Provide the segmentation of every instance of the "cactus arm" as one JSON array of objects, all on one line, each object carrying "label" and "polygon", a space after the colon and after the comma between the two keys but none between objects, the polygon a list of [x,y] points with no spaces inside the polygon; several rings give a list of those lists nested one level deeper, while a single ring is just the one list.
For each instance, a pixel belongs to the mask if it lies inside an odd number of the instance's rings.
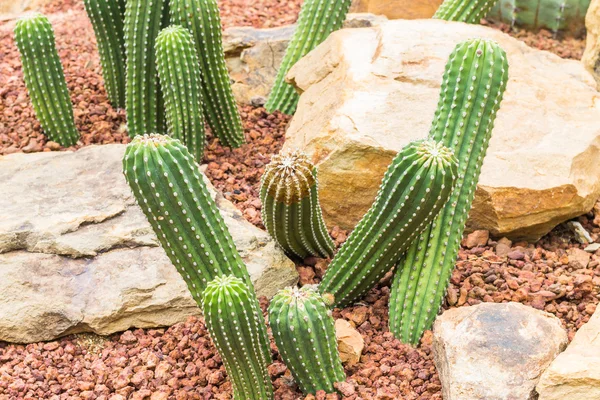
[{"label": "cactus arm", "polygon": [[204,103],[204,115],[212,131],[219,139],[223,145],[231,147],[240,147],[244,142],[243,128],[240,116],[231,87],[228,71],[225,63],[222,39],[220,15],[216,0],[171,0],[171,23],[183,26],[192,32],[200,62]]},{"label": "cactus arm", "polygon": [[30,96],[35,114],[48,138],[66,147],[75,144],[80,137],[75,127],[73,110],[63,70],[55,44],[54,31],[48,19],[43,14],[34,14],[20,19],[15,26],[15,39],[21,58],[25,83]]},{"label": "cactus arm", "polygon": [[485,17],[495,4],[497,0],[444,0],[432,18],[450,21],[454,21],[463,22],[471,24],[478,24],[481,19]]},{"label": "cactus arm", "polygon": [[501,102],[508,78],[508,66],[505,52],[494,42],[478,39],[460,43],[449,58],[443,80],[438,106],[429,137],[453,149],[459,161],[459,178],[452,196],[436,219],[411,246],[404,257],[399,261],[390,296],[390,331],[404,342],[414,344],[418,342],[424,330],[430,328],[441,305],[455,262],[463,232],[474,195],[482,164],[491,136],[495,118]]},{"label": "cactus arm", "polygon": [[299,97],[294,88],[285,82],[285,77],[293,65],[327,38],[331,33],[341,27],[351,4],[351,0],[335,0],[331,1],[319,0],[306,0],[303,4],[299,16],[296,30],[289,44],[276,77],[272,91],[265,106],[270,113],[277,109],[286,114],[294,114]]}]

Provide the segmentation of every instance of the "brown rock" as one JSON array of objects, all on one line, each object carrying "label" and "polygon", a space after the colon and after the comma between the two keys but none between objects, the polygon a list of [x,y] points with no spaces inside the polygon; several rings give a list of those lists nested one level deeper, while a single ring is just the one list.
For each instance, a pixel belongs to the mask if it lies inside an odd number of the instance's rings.
[{"label": "brown rock", "polygon": [[512,241],[507,238],[504,237],[499,240],[496,246],[496,254],[500,257],[506,257],[510,251],[512,245]]},{"label": "brown rock", "polygon": [[572,248],[567,251],[568,257],[568,262],[569,266],[578,269],[582,269],[587,268],[590,260],[591,254],[585,251],[578,248]]},{"label": "brown rock", "polygon": [[357,0],[353,0],[351,7],[350,12],[361,13],[370,13],[378,15],[383,15],[390,19],[424,19],[432,17],[435,12],[443,0]]},{"label": "brown rock", "polygon": [[485,230],[475,230],[469,234],[463,239],[462,244],[465,247],[471,249],[475,247],[481,247],[486,246],[489,239],[489,231]]},{"label": "brown rock", "polygon": [[363,350],[365,345],[364,340],[359,332],[347,321],[343,319],[337,319],[335,323],[336,334],[341,361],[349,366],[354,365],[359,362]]}]

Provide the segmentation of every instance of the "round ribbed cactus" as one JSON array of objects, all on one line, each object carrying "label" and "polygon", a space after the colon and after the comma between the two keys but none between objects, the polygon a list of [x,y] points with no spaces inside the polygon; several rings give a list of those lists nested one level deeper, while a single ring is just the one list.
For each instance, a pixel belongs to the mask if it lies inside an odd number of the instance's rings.
[{"label": "round ribbed cactus", "polygon": [[156,59],[159,76],[165,102],[168,132],[170,136],[181,140],[199,163],[202,162],[205,140],[201,82],[198,60],[192,37],[189,31],[179,26],[171,26],[161,31],[156,40]]},{"label": "round ribbed cactus", "polygon": [[396,263],[398,258],[437,215],[448,199],[455,183],[457,172],[457,162],[451,150],[432,140],[424,140],[410,143],[397,154],[385,174],[374,203],[355,228],[332,261],[319,287],[320,293],[333,295],[333,304],[337,306],[345,306],[360,298],[378,282]]},{"label": "round ribbed cactus", "polygon": [[482,18],[484,18],[491,8],[493,7],[497,0],[444,0],[432,18],[450,21],[455,21],[473,24],[478,24]]},{"label": "round ribbed cactus", "polygon": [[208,284],[203,297],[203,306],[206,325],[210,335],[222,359],[233,388],[233,398],[237,400],[267,400],[273,398],[273,389],[267,369],[267,365],[270,359],[265,357],[261,350],[261,337],[264,321],[254,306],[256,302],[256,296],[245,284],[243,280],[232,276],[225,276],[216,278]]},{"label": "round ribbed cactus", "polygon": [[244,137],[242,123],[232,90],[223,52],[220,14],[216,0],[171,0],[171,23],[180,25],[190,30],[194,38],[201,69],[203,98],[204,102],[204,115],[214,135],[218,137],[223,146],[238,147],[244,143]]},{"label": "round ribbed cactus", "polygon": [[298,18],[297,27],[284,55],[272,89],[265,107],[270,112],[277,110],[290,115],[295,112],[299,98],[299,96],[293,87],[285,82],[285,78],[292,66],[326,39],[332,32],[341,28],[352,2],[351,0],[305,0],[303,4]]},{"label": "round ribbed cactus", "polygon": [[430,138],[451,148],[459,161],[459,178],[450,199],[438,216],[411,246],[399,262],[392,286],[390,298],[390,331],[403,342],[417,344],[424,331],[430,328],[439,310],[452,273],[470,208],[473,200],[481,168],[492,132],[494,123],[508,79],[508,66],[505,52],[494,42],[480,39],[461,42],[451,54],[445,70],[438,106],[430,132]]},{"label": "round ribbed cactus", "polygon": [[93,27],[98,46],[102,68],[102,73],[109,98],[112,105],[117,108],[125,108],[126,76],[126,65],[124,35],[124,17],[126,0],[84,0],[85,9]]},{"label": "round ribbed cactus", "polygon": [[323,390],[329,393],[334,391],[334,383],[345,381],[345,375],[338,351],[334,322],[331,312],[320,295],[311,288],[305,286],[300,289],[296,287],[283,289],[275,295],[271,301],[269,309],[269,319],[275,341],[283,360],[291,372],[303,393],[308,394]]},{"label": "round ribbed cactus", "polygon": [[[210,281],[219,276],[232,275],[241,279],[249,288],[253,287],[248,271],[238,252],[228,229],[202,178],[197,165],[185,146],[177,140],[164,135],[138,135],[127,147],[123,161],[124,174],[138,203],[151,225],[167,255],[185,281],[193,297],[200,307],[203,292]],[[265,326],[261,337],[264,353],[270,357],[270,350]],[[254,307],[260,312],[257,300]]]},{"label": "round ribbed cactus", "polygon": [[285,154],[276,155],[266,167],[262,178],[260,196],[262,204],[262,219],[268,232],[287,253],[303,259],[308,256],[327,257],[332,257],[335,247],[328,233],[323,221],[318,196],[317,174],[316,169],[310,162],[305,154],[298,151]]},{"label": "round ribbed cactus", "polygon": [[22,18],[17,23],[14,31],[17,47],[20,52],[24,78],[32,103],[36,115],[45,133],[49,139],[63,146],[70,146],[75,144],[79,137],[74,121],[73,110],[63,70],[55,44],[54,31],[47,17],[41,14],[33,14]]}]

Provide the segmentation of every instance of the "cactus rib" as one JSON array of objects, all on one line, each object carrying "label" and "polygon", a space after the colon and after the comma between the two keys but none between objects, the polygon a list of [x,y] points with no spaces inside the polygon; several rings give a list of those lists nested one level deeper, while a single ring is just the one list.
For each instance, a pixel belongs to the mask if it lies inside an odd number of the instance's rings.
[{"label": "cactus rib", "polygon": [[493,7],[497,0],[444,0],[432,18],[450,21],[454,21],[463,22],[471,24],[478,24],[482,18],[484,18],[491,8]]}]

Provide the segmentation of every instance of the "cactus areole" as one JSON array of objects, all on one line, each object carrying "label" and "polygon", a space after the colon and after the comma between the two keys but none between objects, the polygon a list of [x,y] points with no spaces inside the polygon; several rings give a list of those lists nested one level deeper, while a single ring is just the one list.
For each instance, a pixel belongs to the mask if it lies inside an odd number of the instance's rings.
[{"label": "cactus areole", "polygon": [[479,24],[481,19],[485,17],[489,10],[493,7],[497,0],[445,0],[433,16],[434,19],[439,19],[451,21],[463,22],[473,24]]}]

